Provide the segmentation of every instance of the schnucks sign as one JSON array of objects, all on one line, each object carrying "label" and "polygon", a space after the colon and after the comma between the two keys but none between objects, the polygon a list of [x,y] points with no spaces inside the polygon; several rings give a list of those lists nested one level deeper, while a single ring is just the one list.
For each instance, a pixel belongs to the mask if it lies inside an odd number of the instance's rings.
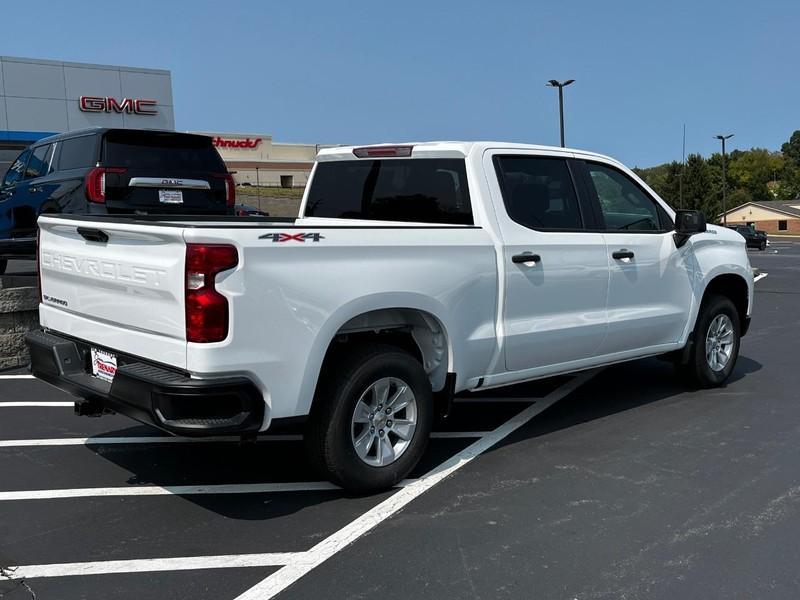
[{"label": "schnucks sign", "polygon": [[81,96],[79,99],[79,106],[81,111],[88,112],[124,113],[146,115],[156,115],[158,112],[156,108],[157,100],[144,99],[124,98],[119,101],[112,97]]},{"label": "schnucks sign", "polygon": [[213,143],[215,147],[220,148],[254,149],[259,146],[262,141],[262,138],[258,138],[230,139],[217,136],[218,137],[213,138]]}]

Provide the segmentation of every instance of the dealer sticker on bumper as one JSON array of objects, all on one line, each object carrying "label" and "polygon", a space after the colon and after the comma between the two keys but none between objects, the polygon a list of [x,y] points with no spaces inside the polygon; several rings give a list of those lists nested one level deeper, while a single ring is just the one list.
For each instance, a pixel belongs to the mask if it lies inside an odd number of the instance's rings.
[{"label": "dealer sticker on bumper", "polygon": [[91,348],[91,354],[92,374],[100,379],[110,382],[113,380],[117,370],[117,358],[113,353],[103,350],[95,348]]}]

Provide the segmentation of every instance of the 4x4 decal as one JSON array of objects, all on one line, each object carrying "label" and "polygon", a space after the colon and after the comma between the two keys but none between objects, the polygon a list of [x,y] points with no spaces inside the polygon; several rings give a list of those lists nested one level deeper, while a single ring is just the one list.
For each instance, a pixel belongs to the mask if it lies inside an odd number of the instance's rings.
[{"label": "4x4 decal", "polygon": [[325,237],[318,233],[269,233],[259,236],[259,239],[271,239],[273,243],[278,243],[294,241],[297,242],[305,242],[309,240],[313,242],[318,242]]}]

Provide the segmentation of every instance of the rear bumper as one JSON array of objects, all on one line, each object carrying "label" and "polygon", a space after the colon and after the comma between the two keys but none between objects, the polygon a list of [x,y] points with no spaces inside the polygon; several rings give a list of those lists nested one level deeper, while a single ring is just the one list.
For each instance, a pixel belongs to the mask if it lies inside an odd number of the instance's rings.
[{"label": "rear bumper", "polygon": [[10,238],[0,240],[0,259],[36,259],[36,237],[29,238]]},{"label": "rear bumper", "polygon": [[117,354],[118,368],[112,384],[92,376],[90,365],[90,343],[40,329],[27,333],[26,340],[30,349],[32,374],[36,377],[83,399],[75,403],[78,414],[98,413],[106,408],[173,434],[187,436],[201,436],[257,433],[262,424],[264,413],[264,399],[253,381],[241,376],[230,376],[205,380],[193,379],[182,373],[130,356]]}]

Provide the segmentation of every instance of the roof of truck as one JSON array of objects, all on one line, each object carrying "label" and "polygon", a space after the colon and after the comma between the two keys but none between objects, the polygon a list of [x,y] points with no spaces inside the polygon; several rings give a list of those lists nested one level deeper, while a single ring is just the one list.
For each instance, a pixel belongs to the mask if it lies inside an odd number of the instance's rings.
[{"label": "roof of truck", "polygon": [[374,148],[398,146],[403,147],[412,146],[412,157],[423,155],[434,157],[453,157],[466,156],[472,152],[481,153],[486,150],[492,149],[515,150],[528,150],[559,154],[578,154],[618,162],[612,158],[601,154],[579,149],[530,144],[494,141],[429,141],[425,142],[400,142],[332,147],[321,149],[316,157],[320,161],[326,161],[350,159],[354,158],[353,150],[361,148]]}]

